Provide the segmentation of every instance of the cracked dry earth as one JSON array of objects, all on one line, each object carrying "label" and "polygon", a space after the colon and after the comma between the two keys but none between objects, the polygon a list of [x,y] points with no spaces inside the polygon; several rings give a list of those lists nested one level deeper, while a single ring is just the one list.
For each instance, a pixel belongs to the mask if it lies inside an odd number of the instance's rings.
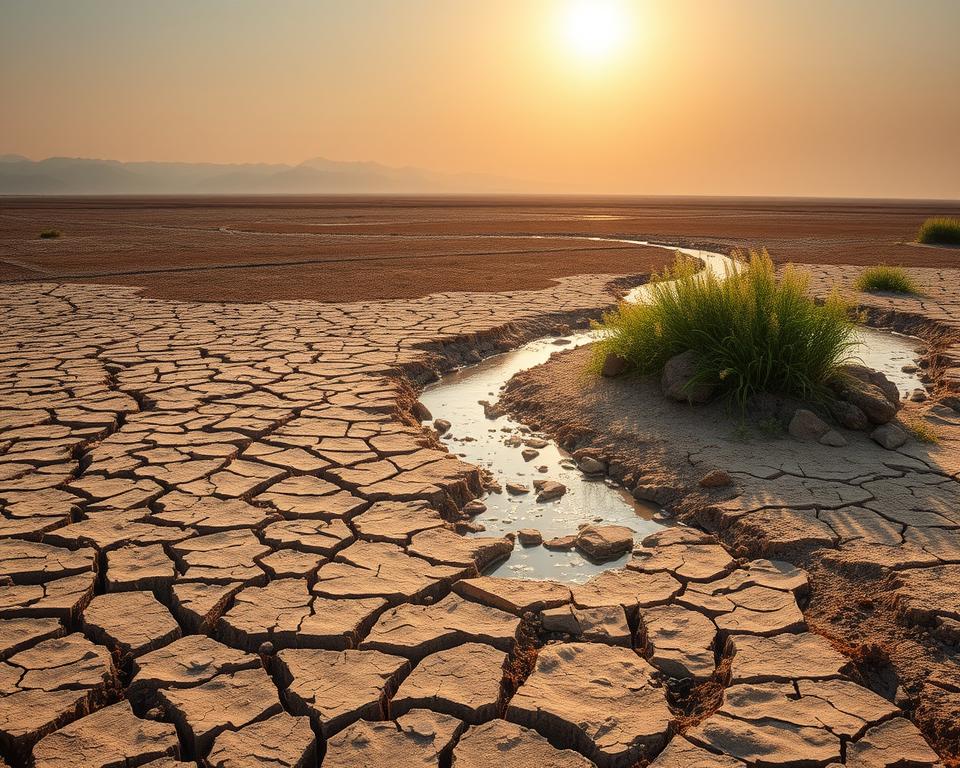
[{"label": "cracked dry earth", "polygon": [[[856,664],[807,626],[808,575],[789,561],[735,558],[712,536],[692,528],[668,528],[644,539],[627,565],[575,585],[484,577],[483,568],[511,551],[510,539],[458,536],[449,520],[482,489],[479,471],[443,450],[433,434],[420,428],[411,381],[595,314],[610,303],[607,275],[561,279],[552,290],[506,294],[448,294],[420,300],[340,305],[294,302],[248,305],[192,304],[141,299],[133,289],[91,285],[23,284],[1,297],[6,324],[0,352],[0,743],[10,766],[187,766],[526,766],[623,768],[649,763],[660,768],[762,766],[933,766],[939,759],[898,705],[867,688]],[[936,477],[936,509],[904,508],[921,530],[956,535],[957,501]],[[916,610],[942,610],[927,596],[954,580],[938,554],[924,550]],[[888,478],[894,506],[909,492]],[[960,680],[932,681],[954,696]]]}]

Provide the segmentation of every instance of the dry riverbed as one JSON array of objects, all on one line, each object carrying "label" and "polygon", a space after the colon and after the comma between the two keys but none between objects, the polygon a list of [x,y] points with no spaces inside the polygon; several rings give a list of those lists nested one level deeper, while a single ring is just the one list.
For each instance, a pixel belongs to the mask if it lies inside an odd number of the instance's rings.
[{"label": "dry riverbed", "polygon": [[[680,452],[676,465],[694,477],[715,467],[735,475],[735,487],[697,494],[676,513],[719,534],[679,526],[636,537],[624,561],[579,583],[491,577],[485,571],[516,548],[506,535],[460,536],[463,508],[484,491],[481,470],[450,453],[432,430],[423,428],[414,387],[451,368],[577,324],[610,305],[612,275],[564,277],[542,290],[331,304],[309,301],[226,305],[147,299],[129,287],[25,282],[0,297],[7,326],[0,348],[0,746],[11,766],[248,765],[266,755],[287,766],[482,765],[493,752],[503,764],[625,768],[646,760],[657,766],[935,765],[932,741],[948,756],[956,740],[957,658],[951,629],[956,614],[958,414],[932,405],[946,438],[936,450],[912,444],[890,453],[854,438],[846,449],[824,448],[808,463],[804,447],[768,445],[758,457],[700,435],[700,453]],[[905,306],[877,299],[877,314],[896,309],[933,329],[957,319],[956,273],[929,273],[927,299]],[[935,362],[938,398],[949,403],[951,349]],[[565,418],[589,408],[590,388],[564,400]],[[666,445],[644,460],[652,474],[674,459]],[[608,464],[617,451],[613,424],[596,449]],[[890,586],[863,597],[854,584]],[[576,364],[576,352],[546,366]],[[847,278],[824,269],[825,284]],[[543,412],[540,427],[559,426]]]}]

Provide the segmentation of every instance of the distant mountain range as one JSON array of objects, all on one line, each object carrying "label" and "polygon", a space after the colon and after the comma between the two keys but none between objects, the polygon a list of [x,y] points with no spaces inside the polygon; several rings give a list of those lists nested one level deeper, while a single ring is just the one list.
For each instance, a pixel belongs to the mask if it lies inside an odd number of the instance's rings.
[{"label": "distant mountain range", "polygon": [[396,168],[373,162],[346,162],[315,158],[297,165],[275,164],[234,164],[155,162],[121,162],[112,160],[54,157],[37,161],[18,155],[0,155],[0,195],[169,194],[360,194],[383,193],[483,193],[526,191],[522,182],[479,174],[446,174],[412,167]]}]

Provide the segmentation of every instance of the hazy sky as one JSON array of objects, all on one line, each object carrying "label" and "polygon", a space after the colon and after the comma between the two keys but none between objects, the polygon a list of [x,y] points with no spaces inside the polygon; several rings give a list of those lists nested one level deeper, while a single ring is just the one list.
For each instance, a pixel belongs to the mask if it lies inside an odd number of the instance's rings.
[{"label": "hazy sky", "polygon": [[298,162],[312,156],[494,174],[538,181],[546,190],[658,194],[762,194],[960,198],[960,0],[522,0],[0,0],[0,152],[142,160]]}]

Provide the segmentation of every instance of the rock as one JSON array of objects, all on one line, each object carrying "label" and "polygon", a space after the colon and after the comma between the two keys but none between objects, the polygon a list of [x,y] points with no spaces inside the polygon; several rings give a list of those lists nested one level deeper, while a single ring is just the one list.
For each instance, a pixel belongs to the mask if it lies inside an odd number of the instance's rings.
[{"label": "rock", "polygon": [[703,614],[675,605],[667,605],[640,609],[645,656],[652,665],[668,676],[674,678],[691,678],[700,682],[711,676],[715,670],[714,647],[716,628],[713,622]]},{"label": "rock", "polygon": [[496,719],[478,726],[471,726],[464,734],[454,749],[453,764],[457,768],[491,768],[491,761],[494,756],[497,768],[593,768],[593,763],[573,750],[558,750],[537,732],[503,720]]},{"label": "rock", "polygon": [[526,461],[530,461],[535,458],[539,455],[539,451],[535,449],[531,448],[526,448],[521,451],[522,458]]},{"label": "rock", "polygon": [[466,503],[461,511],[471,516],[485,512],[487,508],[485,504],[478,500],[473,500]]},{"label": "rock", "polygon": [[571,591],[569,586],[551,581],[522,580],[489,576],[482,576],[477,578],[465,579],[456,582],[453,587],[454,592],[473,601],[520,616],[529,611],[535,612],[564,605],[571,601]]},{"label": "rock", "polygon": [[517,538],[520,544],[524,546],[536,546],[542,543],[543,540],[542,535],[538,529],[521,529],[517,531]]},{"label": "rock", "polygon": [[573,535],[567,535],[569,536],[555,537],[544,542],[543,546],[550,550],[563,551],[573,549],[576,543],[577,537]]},{"label": "rock", "polygon": [[794,414],[789,423],[788,430],[790,435],[800,440],[818,440],[831,429],[829,425],[813,412],[806,409],[798,409]]},{"label": "rock", "polygon": [[433,768],[444,763],[443,759],[448,757],[453,744],[465,726],[463,722],[451,716],[423,710],[413,710],[392,722],[356,722],[328,740],[322,768]]},{"label": "rock", "polygon": [[530,488],[526,484],[515,483],[507,483],[505,487],[507,491],[510,495],[522,495],[530,492]]},{"label": "rock", "polygon": [[560,498],[566,493],[567,489],[564,484],[550,480],[538,481],[540,484],[536,498],[536,502],[548,502]]},{"label": "rock", "polygon": [[615,353],[609,352],[605,357],[601,369],[601,375],[605,377],[615,377],[619,376],[627,371],[629,367],[629,363],[626,359]]},{"label": "rock", "polygon": [[501,696],[501,682],[508,655],[488,645],[480,643],[465,643],[453,648],[435,653],[422,660],[402,683],[390,703],[391,712],[401,715],[413,709],[422,708],[451,715],[470,723],[478,724],[496,716]]},{"label": "rock", "polygon": [[156,692],[165,688],[187,688],[204,683],[221,674],[260,667],[260,661],[256,656],[231,648],[203,635],[187,635],[164,647],[136,658],[132,663],[133,678],[127,690],[128,697],[138,711],[143,711],[155,705]]},{"label": "rock", "polygon": [[910,394],[909,399],[912,402],[925,402],[929,397],[925,389],[921,388],[914,388]]},{"label": "rock", "polygon": [[418,400],[413,403],[411,408],[411,412],[417,420],[421,422],[432,420],[432,415],[428,408],[421,402]]},{"label": "rock", "polygon": [[853,430],[865,430],[869,425],[869,421],[865,413],[855,405],[844,400],[835,399],[828,402],[827,407],[833,417],[844,427]]},{"label": "rock", "polygon": [[688,350],[670,358],[664,366],[661,378],[661,388],[665,396],[675,401],[695,404],[706,403],[712,396],[715,389],[714,385],[706,382],[694,383],[699,367],[699,358],[693,350]]},{"label": "rock", "polygon": [[155,598],[151,592],[119,592],[100,595],[94,598],[83,613],[83,631],[95,641],[112,648],[123,654],[136,656],[164,645],[182,636],[181,629],[167,608]]},{"label": "rock", "polygon": [[660,750],[670,734],[672,717],[662,688],[654,685],[654,669],[630,649],[591,643],[563,643],[546,646],[540,651],[534,671],[519,688],[507,707],[506,719],[549,736],[555,745],[576,749],[603,768],[626,768],[644,755]]},{"label": "rock", "polygon": [[581,472],[588,475],[595,475],[606,474],[607,470],[606,463],[594,457],[586,455],[582,457],[578,460],[577,465]]},{"label": "rock", "polygon": [[309,715],[317,723],[325,737],[333,735],[351,723],[364,717],[375,718],[380,716],[389,695],[409,668],[409,663],[406,659],[372,650],[356,650],[334,651],[314,649],[285,649],[278,653],[276,659],[279,677],[286,690],[285,699],[291,712],[298,715]]},{"label": "rock", "polygon": [[892,405],[899,409],[900,394],[896,384],[889,380],[887,376],[881,372],[863,365],[853,364],[847,364],[842,368],[845,374],[865,383],[868,383],[878,388],[885,396]]},{"label": "rock", "polygon": [[624,526],[598,526],[590,525],[580,530],[575,543],[576,548],[592,560],[599,562],[615,559],[632,549],[634,540],[632,530]]},{"label": "rock", "polygon": [[138,719],[133,713],[128,702],[121,701],[84,717],[42,738],[33,751],[35,768],[112,768],[116,766],[139,765],[166,756],[176,757],[179,752],[179,743],[175,727],[170,724]]},{"label": "rock", "polygon": [[700,479],[699,485],[704,488],[722,488],[731,486],[733,483],[733,479],[729,472],[719,469],[714,469],[709,472]]},{"label": "rock", "polygon": [[833,648],[825,638],[809,633],[785,634],[771,637],[733,636],[727,641],[726,653],[733,656],[731,668],[731,683],[787,682],[796,679],[828,679],[840,677],[849,664],[849,660]]},{"label": "rock", "polygon": [[451,429],[451,422],[445,419],[438,418],[434,420],[433,425],[435,429],[439,435],[443,435]]},{"label": "rock", "polygon": [[842,398],[862,411],[866,416],[870,423],[877,424],[884,424],[890,421],[896,416],[897,408],[887,397],[882,390],[872,384],[855,381],[842,387],[841,394]]},{"label": "rock", "polygon": [[211,768],[243,768],[254,765],[276,768],[310,768],[316,764],[316,740],[307,717],[294,717],[283,711],[266,720],[255,722],[237,730],[226,730],[217,737],[204,763]]},{"label": "rock", "polygon": [[215,738],[226,729],[235,730],[253,722],[271,717],[282,711],[275,685],[263,669],[257,668],[218,675],[206,682],[190,688],[169,688],[158,691],[158,698],[177,727],[177,732],[196,756],[206,755]]},{"label": "rock", "polygon": [[909,434],[904,430],[894,424],[887,423],[878,427],[871,432],[870,436],[872,440],[883,447],[888,450],[895,450],[905,444],[909,439]]},{"label": "rock", "polygon": [[835,430],[830,429],[820,437],[819,441],[821,444],[833,447],[841,447],[845,446],[849,443],[844,436]]},{"label": "rock", "polygon": [[379,619],[360,645],[361,649],[369,649],[417,660],[437,651],[449,649],[466,642],[486,643],[506,652],[512,650],[520,620],[512,613],[462,598],[456,594],[451,594],[432,605],[404,604],[386,611]]}]

